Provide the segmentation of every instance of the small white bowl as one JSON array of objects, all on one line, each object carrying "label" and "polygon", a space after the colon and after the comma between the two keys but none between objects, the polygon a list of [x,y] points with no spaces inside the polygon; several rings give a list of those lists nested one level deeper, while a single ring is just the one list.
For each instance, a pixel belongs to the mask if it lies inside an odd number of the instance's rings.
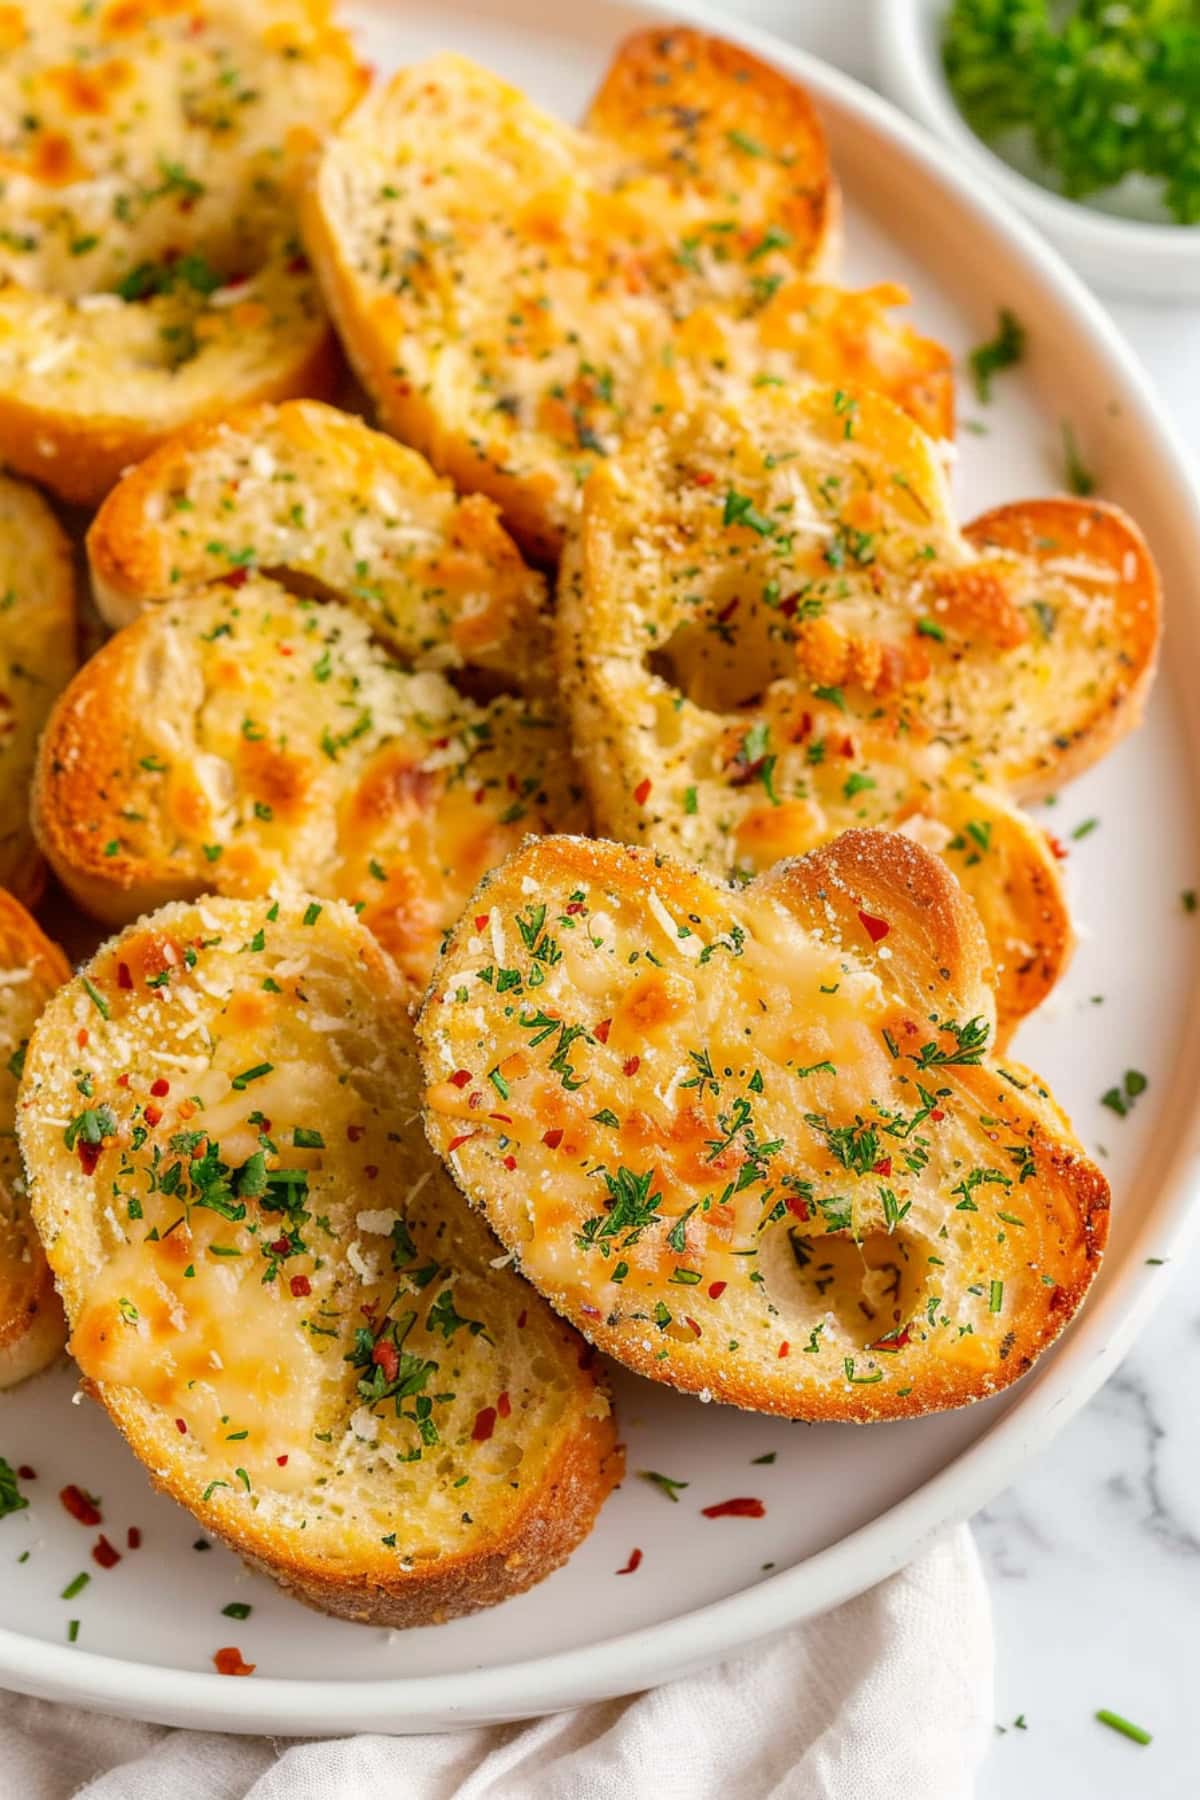
[{"label": "small white bowl", "polygon": [[966,169],[991,182],[1029,217],[1092,285],[1110,292],[1150,299],[1185,301],[1200,299],[1200,226],[1157,224],[1119,217],[1058,195],[1025,176],[997,155],[974,133],[958,109],[944,73],[941,56],[941,28],[950,0],[875,0],[878,80],[888,95],[947,144]]}]

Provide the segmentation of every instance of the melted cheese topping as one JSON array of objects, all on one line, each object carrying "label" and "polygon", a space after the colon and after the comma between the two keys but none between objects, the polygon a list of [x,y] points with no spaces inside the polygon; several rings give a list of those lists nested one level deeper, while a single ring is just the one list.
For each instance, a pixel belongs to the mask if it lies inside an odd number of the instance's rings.
[{"label": "melted cheese topping", "polygon": [[[527,834],[582,820],[571,755],[547,706],[507,695],[480,705],[460,695],[441,674],[404,671],[373,643],[365,623],[340,604],[303,601],[263,577],[234,588],[213,586],[143,615],[109,646],[62,701],[43,756],[42,810],[63,825],[65,874],[76,868],[116,886],[141,881],[234,894],[259,894],[277,883],[351,901],[418,988],[475,883]],[[88,714],[98,684],[129,774],[119,815],[98,818]]]},{"label": "melted cheese topping", "polygon": [[[493,1268],[494,1241],[457,1201],[414,1123],[419,1076],[397,978],[347,908],[213,899],[163,910],[112,942],[59,998],[30,1053],[21,1130],[42,1227],[68,1303],[74,1355],[147,1457],[186,1470],[187,1500],[249,1530],[258,1507],[309,1532],[314,1553],[411,1565],[474,1544],[482,1531],[502,1530],[528,1483],[537,1483],[570,1415],[605,1405],[577,1364],[577,1346],[514,1278]],[[65,1029],[74,1047],[69,1060],[51,1046]]]},{"label": "melted cheese topping", "polygon": [[[745,1364],[781,1410],[803,1406],[805,1390],[880,1385],[875,1411],[912,1392],[915,1367],[966,1366],[999,1380],[1017,1332],[1053,1313],[1055,1287],[1075,1281],[1080,1238],[1068,1192],[1044,1155],[1056,1123],[984,1061],[992,1023],[986,990],[964,995],[943,972],[922,970],[919,943],[872,913],[789,899],[788,876],[739,896],[641,854],[552,843],[522,852],[489,896],[509,951],[505,969],[461,926],[422,1017],[431,1135],[534,1282],[602,1345],[671,1380],[694,1353],[713,1392],[745,1396]],[[530,899],[519,900],[523,875],[537,881]]]}]

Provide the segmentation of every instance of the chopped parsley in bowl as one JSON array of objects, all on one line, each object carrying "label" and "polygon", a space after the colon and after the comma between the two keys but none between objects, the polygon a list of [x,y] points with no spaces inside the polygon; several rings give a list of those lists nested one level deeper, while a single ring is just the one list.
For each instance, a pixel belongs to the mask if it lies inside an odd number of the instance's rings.
[{"label": "chopped parsley in bowl", "polygon": [[1129,219],[1186,226],[1200,223],[1200,4],[1187,0],[952,0],[942,27],[942,60],[951,92],[971,130],[1016,169],[1062,195]]}]

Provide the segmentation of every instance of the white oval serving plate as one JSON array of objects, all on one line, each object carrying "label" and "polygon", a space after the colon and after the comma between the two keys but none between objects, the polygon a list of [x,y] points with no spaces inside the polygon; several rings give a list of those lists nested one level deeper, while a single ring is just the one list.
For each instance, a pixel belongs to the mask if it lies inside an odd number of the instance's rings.
[{"label": "white oval serving plate", "polygon": [[[1200,1172],[1200,1021],[1196,1004],[1200,919],[1187,916],[1180,892],[1200,885],[1200,747],[1184,678],[1200,657],[1200,518],[1179,450],[1154,410],[1144,377],[1099,306],[1032,232],[883,101],[827,67],[697,5],[673,13],[742,40],[807,84],[824,114],[847,204],[847,280],[902,279],[912,284],[916,319],[960,353],[992,331],[999,306],[1010,306],[1030,331],[1027,362],[998,381],[995,404],[979,409],[964,384],[961,414],[986,424],[986,436],[963,429],[955,484],[964,516],[996,501],[1061,485],[1060,421],[1068,420],[1104,494],[1130,507],[1154,543],[1170,598],[1169,650],[1146,728],[1059,800],[1043,821],[1067,843],[1082,941],[1066,984],[1022,1034],[1018,1050],[1050,1078],[1090,1148],[1103,1148],[1116,1193],[1110,1253],[1088,1306],[1059,1349],[1011,1394],[956,1415],[871,1429],[804,1427],[712,1407],[626,1377],[616,1382],[630,1475],[571,1564],[530,1594],[467,1621],[395,1635],[316,1616],[200,1538],[190,1517],[151,1492],[144,1473],[95,1407],[72,1404],[73,1378],[62,1369],[0,1399],[0,1454],[36,1469],[28,1508],[0,1521],[0,1685],[178,1725],[309,1735],[359,1730],[414,1731],[531,1715],[655,1684],[715,1660],[856,1593],[902,1565],[940,1528],[975,1511],[1096,1390],[1158,1298],[1193,1217]],[[402,6],[360,0],[356,11],[368,53],[382,70],[448,45],[489,63],[567,117],[577,117],[621,34],[669,11],[601,3],[551,10],[546,0],[445,0]],[[70,1481],[101,1496],[105,1530],[124,1557],[110,1572],[89,1561],[92,1541],[56,1499]],[[1103,1110],[1098,1097],[1133,1066],[1150,1084],[1127,1119]],[[765,1501],[765,1518],[703,1518],[703,1505],[746,1494]],[[212,1652],[231,1643],[258,1669],[249,1680],[215,1675]],[[688,1483],[674,1503],[636,1473],[648,1468]],[[71,1600],[59,1597],[82,1570],[92,1578]],[[230,1601],[253,1607],[242,1622],[222,1615]],[[128,1526],[141,1529],[141,1548],[126,1549]],[[1092,817],[1100,823],[1076,841],[1072,831]],[[620,1575],[636,1546],[641,1567]]]}]

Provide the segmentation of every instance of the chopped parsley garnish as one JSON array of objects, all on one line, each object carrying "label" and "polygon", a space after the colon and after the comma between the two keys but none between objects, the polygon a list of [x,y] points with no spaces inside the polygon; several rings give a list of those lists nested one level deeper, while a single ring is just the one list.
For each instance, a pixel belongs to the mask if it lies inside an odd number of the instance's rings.
[{"label": "chopped parsley garnish", "polygon": [[1024,329],[1016,317],[1007,307],[1000,311],[997,334],[993,339],[978,346],[970,353],[968,361],[978,398],[983,403],[989,403],[992,397],[991,384],[994,376],[1019,363],[1024,353],[1026,338]]}]

